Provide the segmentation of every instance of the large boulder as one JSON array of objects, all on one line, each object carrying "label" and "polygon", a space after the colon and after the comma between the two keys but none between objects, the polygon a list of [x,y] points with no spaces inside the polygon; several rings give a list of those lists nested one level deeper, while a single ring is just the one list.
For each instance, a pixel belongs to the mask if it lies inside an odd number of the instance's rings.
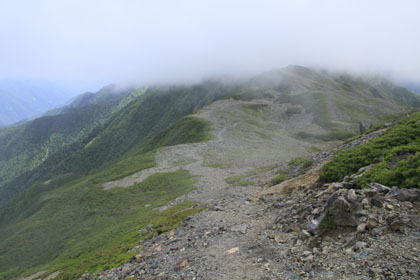
[{"label": "large boulder", "polygon": [[[358,211],[361,209],[361,205],[357,200],[357,196],[354,192],[354,190],[350,190],[349,193],[342,195],[344,193],[342,191],[338,191],[331,195],[327,201],[323,212],[317,219],[313,219],[307,228],[309,232],[313,234],[317,234],[321,233],[325,231],[336,229],[338,227],[357,227],[358,223],[357,216]],[[348,199],[344,198],[347,197]]]},{"label": "large boulder", "polygon": [[357,226],[357,220],[355,216],[355,212],[360,208],[357,202],[351,203],[342,196],[338,196],[331,204],[326,210],[324,217],[321,221],[321,227],[325,223],[338,226],[349,226],[353,227]]}]

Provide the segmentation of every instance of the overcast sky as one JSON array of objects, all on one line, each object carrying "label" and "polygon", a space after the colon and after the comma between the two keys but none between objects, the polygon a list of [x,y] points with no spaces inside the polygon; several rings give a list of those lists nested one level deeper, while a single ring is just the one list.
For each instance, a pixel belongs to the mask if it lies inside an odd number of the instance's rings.
[{"label": "overcast sky", "polygon": [[420,84],[420,1],[354,1],[321,1],[301,1],[193,0],[189,1],[93,0],[40,0],[34,1],[0,0],[0,76],[5,77],[25,77],[46,79],[75,85],[89,89],[112,82],[135,81],[142,83],[161,81],[192,81],[206,76],[228,74],[250,74],[294,64],[366,72],[377,72]]}]

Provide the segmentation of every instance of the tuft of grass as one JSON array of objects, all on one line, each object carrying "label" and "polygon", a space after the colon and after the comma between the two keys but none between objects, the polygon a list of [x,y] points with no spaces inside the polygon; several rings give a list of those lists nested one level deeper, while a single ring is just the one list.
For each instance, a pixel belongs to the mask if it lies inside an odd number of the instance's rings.
[{"label": "tuft of grass", "polygon": [[283,173],[281,173],[272,179],[269,185],[269,186],[273,186],[281,183],[286,180],[288,175],[287,174],[282,172]]},{"label": "tuft of grass", "polygon": [[253,181],[249,180],[241,180],[243,181],[238,181],[240,182],[236,183],[236,185],[241,186],[253,185],[254,183]]},{"label": "tuft of grass", "polygon": [[133,174],[144,169],[152,168],[156,166],[155,157],[158,149],[147,153],[141,153],[137,152],[124,157],[118,161],[98,170],[94,170],[97,172],[90,172],[96,174],[93,179],[95,183],[100,181],[104,182],[117,180]]},{"label": "tuft of grass", "polygon": [[226,178],[225,181],[229,184],[231,184],[236,183],[247,177],[249,175],[240,175],[238,176],[234,176]]},{"label": "tuft of grass", "polygon": [[244,111],[248,113],[257,118],[261,119],[263,118],[262,111],[269,105],[265,104],[242,104],[242,107]]},{"label": "tuft of grass", "polygon": [[257,131],[259,130],[255,131],[255,132],[260,138],[268,140],[272,140],[272,137],[268,135],[261,131]]},{"label": "tuft of grass", "polygon": [[352,137],[349,138],[342,143],[345,144],[346,144],[351,142],[361,137],[362,135],[362,134],[360,135],[356,135]]},{"label": "tuft of grass", "polygon": [[170,146],[187,143],[205,142],[211,140],[210,130],[211,132],[211,126],[209,122],[203,119],[195,117],[187,116],[182,118],[169,127],[158,134],[150,140],[142,150],[147,151],[153,150],[159,147]]},{"label": "tuft of grass", "polygon": [[302,109],[300,107],[296,106],[291,106],[293,107],[289,107],[286,111],[285,113],[288,117],[289,116],[296,114],[300,114],[302,111]]},{"label": "tuft of grass", "polygon": [[304,131],[301,131],[295,134],[298,139],[306,140],[311,139],[326,141],[334,141],[341,140],[341,141],[349,139],[349,138],[354,136],[354,134],[350,132],[338,129],[331,129],[333,130],[328,130],[327,133],[321,134],[315,134]]},{"label": "tuft of grass", "polygon": [[279,165],[275,164],[271,164],[263,166],[247,171],[246,175],[247,173],[248,177],[250,175],[254,175],[261,172],[265,172],[273,169],[277,167]]},{"label": "tuft of grass", "polygon": [[307,150],[312,153],[317,153],[322,151],[321,149],[315,146],[312,146],[307,149]]},{"label": "tuft of grass", "polygon": [[269,164],[271,165],[262,166],[248,171],[244,174],[236,176],[229,177],[224,180],[229,184],[240,185],[242,186],[255,184],[254,183],[254,182],[250,180],[243,180],[243,179],[261,172],[265,172],[273,169],[277,167],[277,164]]},{"label": "tuft of grass", "polygon": [[303,168],[306,168],[312,165],[314,161],[311,159],[303,157],[298,157],[293,159],[288,163],[289,167],[294,168],[300,166]]}]

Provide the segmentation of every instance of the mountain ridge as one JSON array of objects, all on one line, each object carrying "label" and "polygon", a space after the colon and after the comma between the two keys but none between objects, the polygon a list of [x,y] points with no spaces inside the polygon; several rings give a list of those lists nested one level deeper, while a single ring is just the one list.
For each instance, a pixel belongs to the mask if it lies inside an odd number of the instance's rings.
[{"label": "mountain ridge", "polygon": [[[288,68],[264,73],[245,82],[229,84],[211,81],[189,86],[154,86],[130,89],[105,110],[105,118],[75,141],[63,146],[33,169],[23,172],[1,188],[2,198],[10,191],[0,210],[0,235],[5,239],[0,245],[5,255],[0,258],[0,266],[9,268],[1,277],[23,274],[46,267],[48,271],[72,267],[59,277],[76,278],[87,269],[99,270],[118,265],[134,255],[125,253],[133,243],[139,242],[137,232],[161,212],[145,210],[147,202],[140,199],[143,191],[154,206],[169,212],[164,221],[175,220],[174,225],[182,221],[172,216],[179,202],[185,206],[186,216],[194,200],[200,204],[191,211],[200,211],[205,202],[227,189],[228,195],[235,195],[231,187],[250,186],[258,183],[246,178],[245,174],[253,174],[283,166],[294,157],[308,155],[335,145],[350,136],[361,133],[366,128],[410,112],[411,108],[397,103],[409,100],[400,89],[392,96],[392,88],[347,77],[294,66]],[[155,170],[151,176],[133,181],[124,188],[118,188],[118,183],[105,191],[101,186],[106,183],[119,180],[146,170]],[[54,239],[54,245],[34,263],[37,247],[47,245],[46,237]],[[22,240],[28,230],[37,242],[33,246]],[[42,118],[39,122],[63,118],[64,112]],[[28,253],[20,254],[19,239],[29,248]],[[27,270],[12,260],[19,260],[32,268]],[[88,245],[82,236],[94,244],[103,244],[95,247]],[[205,142],[207,133],[213,134],[211,141]],[[141,226],[135,224],[136,216],[142,220]],[[84,110],[89,107],[81,106],[70,110]],[[15,132],[11,131],[0,137],[9,137]],[[150,233],[166,231],[159,227]],[[124,246],[119,242],[120,238],[128,241]],[[73,234],[64,234],[65,229]],[[171,226],[163,226],[167,231]],[[104,234],[97,233],[100,228]]]}]

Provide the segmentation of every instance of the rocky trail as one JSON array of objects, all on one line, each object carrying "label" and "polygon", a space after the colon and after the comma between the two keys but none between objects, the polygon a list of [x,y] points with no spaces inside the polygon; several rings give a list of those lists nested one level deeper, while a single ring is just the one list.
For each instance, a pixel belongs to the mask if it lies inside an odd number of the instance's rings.
[{"label": "rocky trail", "polygon": [[[122,279],[131,274],[136,278],[145,279],[161,278],[165,279],[190,278],[213,279],[258,279],[267,274],[269,268],[267,264],[262,261],[264,255],[261,244],[267,241],[264,230],[269,220],[265,213],[266,206],[258,202],[255,194],[259,188],[255,185],[241,186],[229,186],[225,179],[234,176],[244,174],[255,166],[261,166],[261,158],[255,158],[251,166],[239,161],[232,164],[218,167],[205,166],[205,155],[210,153],[215,154],[223,147],[235,145],[235,138],[227,135],[240,125],[236,122],[227,127],[220,123],[221,119],[216,111],[225,109],[226,104],[220,103],[216,107],[201,111],[197,116],[211,121],[213,126],[213,136],[211,141],[204,143],[185,144],[169,147],[159,152],[156,158],[157,166],[116,181],[106,183],[102,186],[106,189],[114,187],[126,187],[140,181],[157,172],[169,172],[182,168],[199,177],[195,186],[196,190],[178,198],[160,209],[164,209],[182,201],[189,200],[196,201],[209,209],[192,217],[177,231],[159,236],[142,244],[142,253],[137,256],[136,262],[127,264],[119,271],[104,272],[99,279]],[[253,178],[262,183],[263,179]]]},{"label": "rocky trail", "polygon": [[[383,204],[381,208],[372,205],[377,202],[366,192],[351,193],[353,200],[348,199],[348,190],[341,185],[314,187],[314,175],[304,181],[295,180],[292,192],[284,195],[284,183],[267,190],[267,184],[273,176],[272,169],[248,173],[257,167],[274,163],[284,164],[294,155],[304,153],[300,142],[284,142],[284,149],[290,152],[279,155],[272,149],[273,142],[257,143],[255,149],[258,153],[264,148],[262,157],[254,156],[253,146],[241,138],[240,130],[244,123],[230,122],[222,112],[236,104],[225,102],[214,103],[196,115],[211,122],[213,129],[213,139],[206,143],[184,144],[166,148],[157,154],[157,166],[120,180],[103,184],[104,189],[115,187],[126,187],[143,180],[153,173],[174,171],[181,168],[199,176],[195,191],[178,198],[162,209],[186,200],[196,201],[207,209],[186,220],[180,228],[143,242],[133,249],[140,251],[132,260],[120,266],[96,275],[84,274],[81,279],[191,279],[420,279],[420,261],[417,256],[420,251],[419,204],[416,198],[403,204],[394,196],[385,197],[385,193],[378,192],[378,198]],[[358,231],[347,228],[333,235],[321,235],[311,223],[319,218],[320,213],[325,213],[329,203],[336,201],[340,197],[346,197],[346,203],[361,204],[366,213],[354,216],[350,210],[351,218],[361,219],[353,222]],[[332,156],[333,151],[313,156],[315,161],[310,172],[318,173],[320,165]],[[226,178],[246,174],[253,184],[242,186],[227,183]],[[402,224],[393,230],[386,222],[391,213],[396,217],[404,216],[405,220],[397,219]],[[375,132],[347,144],[346,147],[358,145],[375,137],[381,132]],[[367,230],[372,219],[376,221],[376,231]],[[333,195],[335,200],[327,202]],[[365,228],[358,228],[362,222]],[[242,141],[240,148],[237,141]],[[375,209],[375,216],[370,212]]]}]

